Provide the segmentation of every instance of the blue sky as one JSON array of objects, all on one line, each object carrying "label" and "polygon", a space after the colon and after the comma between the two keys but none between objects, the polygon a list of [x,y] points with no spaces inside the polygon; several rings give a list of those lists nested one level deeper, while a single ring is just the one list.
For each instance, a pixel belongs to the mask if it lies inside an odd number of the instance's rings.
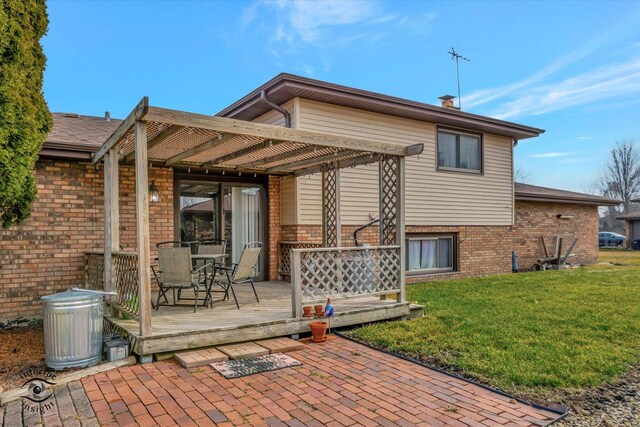
[{"label": "blue sky", "polygon": [[446,52],[453,46],[472,61],[461,63],[462,110],[547,129],[541,137],[522,141],[516,149],[516,167],[522,170],[530,183],[585,192],[607,158],[610,147],[618,140],[635,141],[640,146],[640,2],[425,2],[419,1],[367,2],[363,1],[315,2],[262,1],[246,2],[49,1],[50,29],[43,43],[48,60],[44,91],[51,110],[100,116],[108,109],[114,117],[124,117],[145,94],[154,105],[213,114],[282,71],[433,104],[445,93],[456,94],[455,64]]}]

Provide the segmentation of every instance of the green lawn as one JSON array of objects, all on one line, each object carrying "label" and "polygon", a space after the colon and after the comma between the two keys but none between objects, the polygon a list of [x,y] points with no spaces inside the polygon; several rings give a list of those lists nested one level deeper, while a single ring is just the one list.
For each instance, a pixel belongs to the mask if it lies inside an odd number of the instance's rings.
[{"label": "green lawn", "polygon": [[543,398],[552,398],[562,392],[573,391],[598,385],[619,375],[632,363],[640,361],[640,252],[625,262],[639,266],[595,266],[559,272],[553,271],[525,273],[459,280],[453,280],[407,286],[409,299],[425,305],[425,317],[411,321],[382,323],[358,329],[353,335],[376,346],[417,357],[477,379],[487,384],[517,394]]}]

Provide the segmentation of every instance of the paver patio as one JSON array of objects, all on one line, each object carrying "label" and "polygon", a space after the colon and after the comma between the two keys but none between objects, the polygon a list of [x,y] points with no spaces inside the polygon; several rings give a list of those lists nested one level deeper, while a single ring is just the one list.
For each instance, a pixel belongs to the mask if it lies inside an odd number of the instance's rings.
[{"label": "paver patio", "polygon": [[[200,426],[214,425],[277,426],[393,426],[448,426],[511,425],[516,426],[545,425],[557,418],[557,414],[528,406],[493,392],[341,338],[335,338],[323,344],[307,346],[291,355],[302,362],[302,366],[229,380],[225,379],[209,366],[186,369],[173,360],[121,368],[86,378],[56,390],[56,409],[45,413],[44,425],[83,426],[87,425]],[[0,418],[7,426],[40,425],[40,417],[29,414],[20,415],[20,402],[15,402],[0,410]]]}]

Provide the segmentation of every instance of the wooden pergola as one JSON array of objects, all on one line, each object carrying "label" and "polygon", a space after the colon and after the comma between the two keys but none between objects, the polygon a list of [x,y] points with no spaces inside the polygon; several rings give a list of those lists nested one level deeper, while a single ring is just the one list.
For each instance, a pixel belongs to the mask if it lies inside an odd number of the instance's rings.
[{"label": "wooden pergola", "polygon": [[104,285],[107,290],[117,290],[112,255],[119,247],[119,211],[118,168],[120,163],[135,165],[137,245],[137,295],[136,314],[141,337],[151,334],[151,297],[148,180],[148,165],[184,167],[286,176],[301,176],[322,172],[323,206],[323,242],[325,247],[340,247],[340,169],[379,162],[380,174],[380,245],[398,245],[400,294],[404,298],[404,198],[404,157],[421,153],[423,144],[408,145],[365,140],[318,132],[302,130],[154,107],[149,105],[145,96],[93,156],[93,163],[104,161],[104,214],[105,220]]}]

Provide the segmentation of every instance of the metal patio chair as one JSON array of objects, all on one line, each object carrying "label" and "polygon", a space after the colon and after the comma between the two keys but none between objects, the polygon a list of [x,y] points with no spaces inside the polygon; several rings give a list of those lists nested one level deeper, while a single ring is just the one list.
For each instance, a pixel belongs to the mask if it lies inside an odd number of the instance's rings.
[{"label": "metal patio chair", "polygon": [[[213,263],[207,263],[198,268],[194,269],[191,258],[191,252],[189,247],[173,247],[168,245],[158,247],[158,271],[154,267],[152,270],[158,285],[159,290],[156,305],[156,312],[161,305],[170,305],[168,301],[167,294],[170,290],[173,292],[173,305],[178,306],[181,299],[181,292],[185,289],[192,289],[195,295],[193,307],[195,313],[197,309],[200,291],[204,289],[204,294],[203,306],[208,306],[210,299],[210,293],[213,276],[206,275],[206,269],[210,267],[213,271]],[[161,304],[161,298],[164,298],[165,302]],[[176,288],[179,294],[176,297]],[[204,282],[201,277],[205,277]]]},{"label": "metal patio chair", "polygon": [[229,299],[229,292],[230,290],[238,310],[240,306],[234,289],[234,285],[250,283],[257,302],[259,302],[259,298],[257,294],[253,280],[253,272],[258,260],[262,246],[262,242],[252,242],[245,245],[238,264],[233,264],[229,267],[216,265],[213,279],[214,283],[221,287],[224,294],[223,301]]}]

